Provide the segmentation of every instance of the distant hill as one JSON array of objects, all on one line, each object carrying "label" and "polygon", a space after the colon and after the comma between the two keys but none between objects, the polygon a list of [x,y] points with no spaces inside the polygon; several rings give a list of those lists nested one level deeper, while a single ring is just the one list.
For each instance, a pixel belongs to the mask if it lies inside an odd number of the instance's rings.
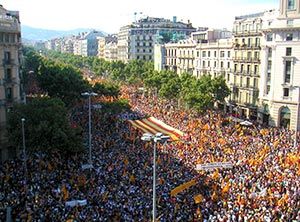
[{"label": "distant hill", "polygon": [[[85,32],[90,31],[93,29],[84,28],[80,28],[72,30],[65,31],[57,30],[50,30],[37,28],[29,27],[31,26],[22,25],[21,29],[22,37],[23,38],[28,40],[39,41],[41,40],[44,41],[55,38],[60,37],[72,35],[76,35],[81,32]],[[101,31],[105,36],[106,34],[106,33]]]}]

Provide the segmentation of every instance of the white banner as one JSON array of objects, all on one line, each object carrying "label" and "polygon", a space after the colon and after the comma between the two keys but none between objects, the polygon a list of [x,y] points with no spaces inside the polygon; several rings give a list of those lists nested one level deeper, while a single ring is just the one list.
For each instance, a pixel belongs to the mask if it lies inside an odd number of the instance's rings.
[{"label": "white banner", "polygon": [[196,170],[202,170],[206,171],[213,170],[219,168],[233,168],[233,164],[230,162],[215,162],[215,163],[199,164],[196,165]]},{"label": "white banner", "polygon": [[87,201],[86,199],[84,200],[79,200],[67,201],[65,204],[66,207],[72,207],[79,206],[83,206],[87,205]]}]

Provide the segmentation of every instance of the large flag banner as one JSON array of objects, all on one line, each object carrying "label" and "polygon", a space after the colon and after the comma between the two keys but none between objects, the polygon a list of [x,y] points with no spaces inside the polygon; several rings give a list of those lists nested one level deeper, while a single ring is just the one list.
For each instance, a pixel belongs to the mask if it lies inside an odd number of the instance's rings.
[{"label": "large flag banner", "polygon": [[187,189],[188,189],[193,186],[196,185],[196,180],[192,179],[194,180],[192,180],[181,185],[177,187],[172,190],[171,191],[170,195],[172,196],[176,196],[179,193]]},{"label": "large flag banner", "polygon": [[154,135],[157,133],[163,133],[164,135],[168,135],[173,140],[180,140],[180,139],[184,134],[183,132],[170,126],[159,120],[153,117],[149,117],[151,118],[147,118],[138,120],[128,120],[132,125],[134,127],[140,129],[144,132],[146,133],[150,133]]}]

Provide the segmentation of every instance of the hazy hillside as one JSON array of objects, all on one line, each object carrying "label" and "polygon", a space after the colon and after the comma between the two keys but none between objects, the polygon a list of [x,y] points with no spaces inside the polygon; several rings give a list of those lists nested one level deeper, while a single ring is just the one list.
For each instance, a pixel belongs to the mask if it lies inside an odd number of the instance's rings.
[{"label": "hazy hillside", "polygon": [[[22,38],[29,40],[35,40],[33,41],[43,40],[43,41],[55,38],[60,37],[71,35],[76,35],[81,32],[84,32],[92,30],[90,29],[84,28],[80,28],[72,30],[65,31],[55,30],[51,30],[36,28],[31,27],[24,25],[22,25]],[[105,35],[107,33],[101,32]]]}]

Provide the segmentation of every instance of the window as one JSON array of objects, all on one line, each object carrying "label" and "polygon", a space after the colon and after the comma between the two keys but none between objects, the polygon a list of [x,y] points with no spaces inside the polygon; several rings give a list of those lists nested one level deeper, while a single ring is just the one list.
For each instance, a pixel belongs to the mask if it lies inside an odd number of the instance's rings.
[{"label": "window", "polygon": [[210,67],[210,61],[208,61],[208,65],[206,66]]},{"label": "window", "polygon": [[244,70],[244,64],[242,64],[241,67],[241,72],[245,71]]},{"label": "window", "polygon": [[225,57],[225,52],[223,51],[221,51],[221,53],[220,57]]},{"label": "window", "polygon": [[286,41],[292,41],[293,39],[293,33],[288,33],[286,36]]},{"label": "window", "polygon": [[11,53],[9,51],[5,51],[4,54],[4,59],[6,64],[8,64],[10,61],[11,57]]},{"label": "window", "polygon": [[251,65],[247,65],[247,73],[249,74],[251,70]]},{"label": "window", "polygon": [[256,78],[254,78],[253,85],[254,88],[257,88],[258,86],[258,79]]},{"label": "window", "polygon": [[13,97],[12,93],[12,89],[10,86],[8,89],[7,87],[5,91],[6,93],[6,99],[12,99]]},{"label": "window", "polygon": [[237,64],[234,64],[234,72],[237,72]]},{"label": "window", "polygon": [[289,97],[289,88],[283,88],[283,96],[285,97]]},{"label": "window", "polygon": [[250,86],[250,78],[247,78],[246,81],[246,87],[249,88]]},{"label": "window", "polygon": [[268,48],[268,58],[272,58],[272,48]]},{"label": "window", "polygon": [[267,85],[266,94],[268,95],[270,92],[270,87],[271,89],[270,85]]},{"label": "window", "polygon": [[230,69],[230,62],[227,63],[227,68]]},{"label": "window", "polygon": [[273,34],[272,33],[268,33],[266,36],[266,39],[268,42],[273,41]]},{"label": "window", "polygon": [[287,20],[287,26],[293,26],[293,20]]},{"label": "window", "polygon": [[215,60],[214,65],[215,69],[217,66],[217,62]]},{"label": "window", "polygon": [[286,49],[286,56],[291,56],[292,54],[292,49],[293,48],[289,47],[287,48]]},{"label": "window", "polygon": [[211,54],[209,50],[208,52],[208,56],[209,58]]},{"label": "window", "polygon": [[227,57],[230,58],[231,54],[229,50],[227,53]]},{"label": "window", "polygon": [[205,68],[205,61],[202,62],[202,67]]},{"label": "window", "polygon": [[291,61],[286,61],[285,64],[285,73],[284,82],[286,83],[290,83],[291,73]]},{"label": "window", "polygon": [[252,41],[251,40],[253,39],[249,38],[248,37],[247,47],[251,47],[251,43]]},{"label": "window", "polygon": [[227,74],[227,80],[229,83],[230,79],[230,74]]},{"label": "window", "polygon": [[197,51],[197,57],[199,57],[199,51]]},{"label": "window", "polygon": [[248,53],[247,51],[247,60],[251,60],[251,59],[252,54],[250,50]]},{"label": "window", "polygon": [[202,53],[202,57],[206,57],[206,51],[203,51]]},{"label": "window", "polygon": [[5,77],[7,80],[11,80],[12,76],[12,70],[9,68],[5,70]]},{"label": "window", "polygon": [[288,0],[288,8],[287,6],[288,10],[295,10],[295,0]]},{"label": "window", "polygon": [[260,47],[260,38],[255,38],[255,47]]},{"label": "window", "polygon": [[224,62],[222,60],[220,64],[221,66],[222,69],[224,66]]},{"label": "window", "polygon": [[258,74],[258,65],[255,65],[254,68],[254,74]]}]

